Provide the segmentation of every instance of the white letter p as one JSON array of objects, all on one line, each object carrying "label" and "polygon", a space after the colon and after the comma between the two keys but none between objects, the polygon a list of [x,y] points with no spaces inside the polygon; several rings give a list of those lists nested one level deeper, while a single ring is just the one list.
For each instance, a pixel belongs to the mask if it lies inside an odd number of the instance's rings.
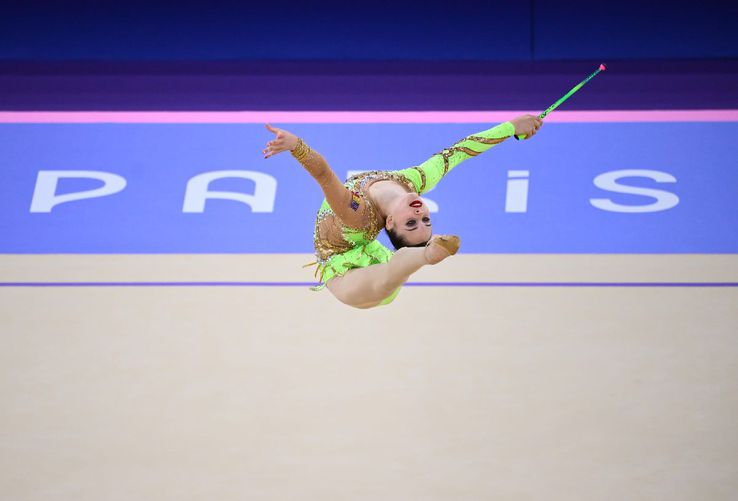
[{"label": "white letter p", "polygon": [[[119,192],[126,187],[126,180],[119,175],[100,171],[60,171],[39,171],[30,209],[31,213],[50,213],[53,207],[60,204],[72,201],[111,195]],[[56,195],[57,184],[60,178],[80,178],[97,179],[104,183],[102,187],[94,189],[60,195]]]}]

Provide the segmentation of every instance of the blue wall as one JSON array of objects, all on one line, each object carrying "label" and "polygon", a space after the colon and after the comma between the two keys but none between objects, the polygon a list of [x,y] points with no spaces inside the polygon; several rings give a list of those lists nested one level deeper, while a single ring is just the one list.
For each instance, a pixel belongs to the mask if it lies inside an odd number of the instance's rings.
[{"label": "blue wall", "polygon": [[117,2],[71,0],[66,2],[20,1],[4,2],[0,23],[0,60],[181,60],[258,59],[445,60],[521,60],[691,58],[738,58],[738,2],[707,0],[700,2],[673,1],[666,4],[627,0],[605,4],[580,0],[561,2],[538,0],[506,2],[393,1],[351,2],[331,0],[310,5],[292,0],[253,3],[232,1],[178,2],[139,1]]}]

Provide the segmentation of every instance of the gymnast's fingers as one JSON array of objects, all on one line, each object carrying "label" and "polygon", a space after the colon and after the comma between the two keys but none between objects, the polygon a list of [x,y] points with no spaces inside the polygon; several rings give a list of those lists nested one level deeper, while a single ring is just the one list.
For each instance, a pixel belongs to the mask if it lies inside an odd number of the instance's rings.
[{"label": "gymnast's fingers", "polygon": [[529,137],[536,134],[542,125],[542,120],[538,118],[536,118],[532,130],[528,136]]},{"label": "gymnast's fingers", "polygon": [[282,152],[287,150],[284,144],[276,142],[270,142],[265,150],[263,150],[264,158],[268,158]]}]

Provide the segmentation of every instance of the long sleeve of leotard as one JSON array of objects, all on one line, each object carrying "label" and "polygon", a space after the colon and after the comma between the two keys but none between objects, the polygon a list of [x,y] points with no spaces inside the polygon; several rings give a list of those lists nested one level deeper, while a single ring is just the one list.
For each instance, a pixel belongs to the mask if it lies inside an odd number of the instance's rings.
[{"label": "long sleeve of leotard", "polygon": [[494,127],[466,137],[449,147],[436,154],[418,166],[398,171],[414,184],[419,194],[425,193],[433,189],[444,176],[456,166],[465,160],[478,155],[515,134],[514,125],[510,122],[505,122]]}]

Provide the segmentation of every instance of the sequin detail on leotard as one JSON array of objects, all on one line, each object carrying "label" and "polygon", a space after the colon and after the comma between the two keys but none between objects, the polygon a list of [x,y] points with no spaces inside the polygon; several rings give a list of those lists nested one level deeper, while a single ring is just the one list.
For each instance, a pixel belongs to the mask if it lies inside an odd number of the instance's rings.
[{"label": "sequin detail on leotard", "polygon": [[[318,267],[316,274],[322,282],[330,275],[341,274],[344,268],[359,267],[365,262],[384,258],[388,250],[378,242],[372,245],[385,223],[379,219],[375,205],[368,195],[368,189],[374,182],[389,180],[396,182],[410,192],[415,192],[415,186],[404,176],[393,172],[381,171],[368,171],[351,177],[343,184],[359,197],[364,208],[361,226],[356,228],[347,227],[324,200],[317,214],[314,233],[314,244]],[[334,257],[344,254],[341,264],[330,271],[336,273],[326,273]],[[351,250],[352,255],[344,255]]]}]

